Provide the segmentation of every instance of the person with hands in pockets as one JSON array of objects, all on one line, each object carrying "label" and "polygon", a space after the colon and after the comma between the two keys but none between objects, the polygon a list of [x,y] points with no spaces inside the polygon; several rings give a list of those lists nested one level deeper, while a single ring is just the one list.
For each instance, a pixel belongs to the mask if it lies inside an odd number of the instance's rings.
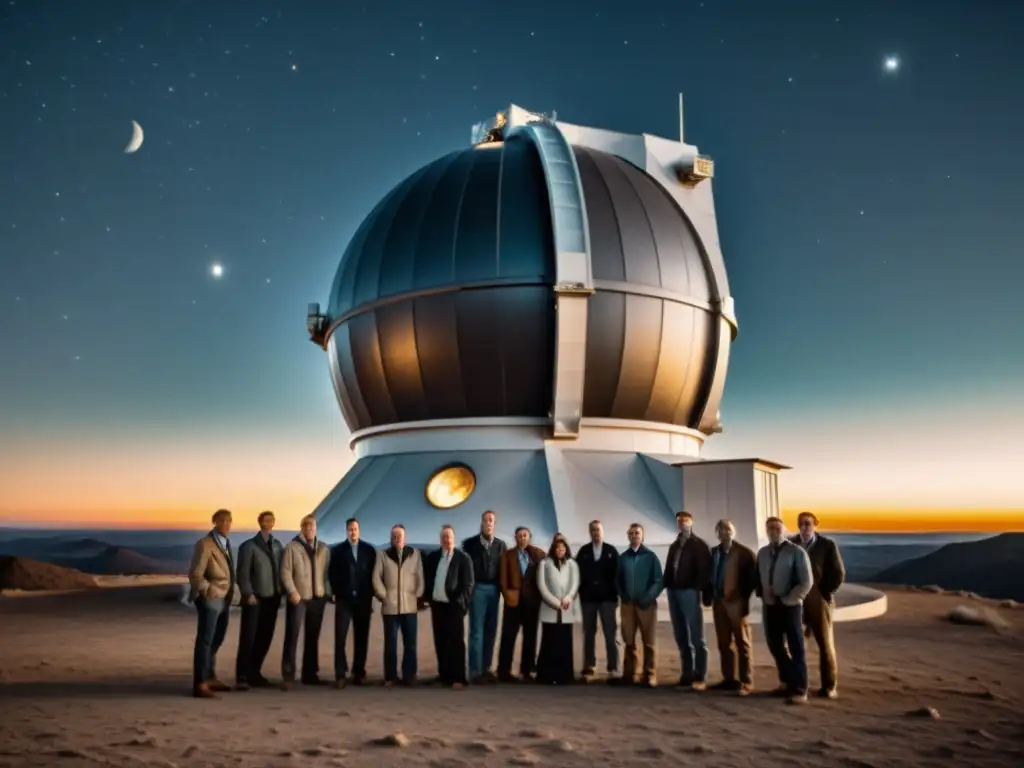
[{"label": "person with hands in pockets", "polygon": [[305,685],[323,685],[319,675],[319,641],[326,604],[332,597],[328,574],[330,563],[330,548],[317,538],[317,524],[314,515],[307,515],[301,521],[299,534],[284,547],[281,566],[281,584],[286,597],[285,633],[282,660],[282,690],[288,690],[295,681],[297,644],[300,630],[304,636],[300,681]]}]

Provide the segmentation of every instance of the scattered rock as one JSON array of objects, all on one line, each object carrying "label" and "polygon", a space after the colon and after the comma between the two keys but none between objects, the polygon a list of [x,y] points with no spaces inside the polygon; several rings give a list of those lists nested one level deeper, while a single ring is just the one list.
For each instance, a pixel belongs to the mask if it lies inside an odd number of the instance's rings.
[{"label": "scattered rock", "polygon": [[986,731],[982,729],[971,728],[967,730],[967,734],[979,737],[986,740],[993,740],[997,739],[993,735]]},{"label": "scattered rock", "polygon": [[820,749],[825,749],[825,750],[838,748],[838,745],[834,743],[827,740],[822,739],[815,742],[814,746]]},{"label": "scattered rock", "polygon": [[449,739],[441,737],[427,737],[423,739],[423,744],[428,747],[447,748],[454,746],[454,743]]},{"label": "scattered rock", "polygon": [[464,744],[462,747],[468,751],[487,753],[493,753],[498,750],[491,744],[485,741],[476,740]]},{"label": "scattered rock", "polygon": [[957,606],[948,613],[947,618],[951,623],[963,625],[986,626],[996,629],[1005,629],[1008,625],[1007,621],[990,609],[982,608],[975,608],[964,606]]},{"label": "scattered rock", "polygon": [[566,753],[576,751],[573,745],[567,741],[554,739],[548,742],[546,746],[549,749],[556,752],[562,752]]},{"label": "scattered rock", "polygon": [[691,751],[696,754],[712,754],[715,752],[714,748],[701,744],[697,744],[699,745],[694,746]]},{"label": "scattered rock", "polygon": [[181,756],[184,758],[188,758],[192,756],[199,751],[197,746],[193,745],[188,745],[183,751]]},{"label": "scattered rock", "polygon": [[907,713],[908,716],[912,716],[925,718],[929,718],[933,720],[937,720],[941,719],[941,715],[935,708],[923,706],[915,710],[913,710]]},{"label": "scattered rock", "polygon": [[999,607],[1006,609],[1011,609],[1011,610],[1020,608],[1022,604],[1012,599],[1007,599],[1009,600],[1004,600],[999,603]]},{"label": "scattered rock", "polygon": [[73,748],[63,748],[55,750],[52,754],[57,757],[73,759],[74,758],[93,761],[100,762],[95,756],[85,751]]},{"label": "scattered rock", "polygon": [[550,733],[534,729],[525,729],[519,731],[518,736],[522,738],[530,738],[549,739],[552,737]]},{"label": "scattered rock", "polygon": [[109,746],[132,747],[155,748],[158,746],[156,738],[152,736],[143,736],[134,738],[121,742],[114,742]]},{"label": "scattered rock", "polygon": [[658,746],[650,746],[648,747],[643,747],[637,750],[637,754],[649,757],[663,757],[666,753],[664,749]]},{"label": "scattered rock", "polygon": [[937,585],[927,585],[922,587],[921,586],[921,590],[927,592],[935,594],[942,594],[946,591],[941,587]]},{"label": "scattered rock", "polygon": [[285,751],[277,753],[277,757],[286,758],[286,759],[291,758],[296,756],[296,753],[291,751]]},{"label": "scattered rock", "polygon": [[385,747],[407,747],[410,743],[409,738],[400,732],[396,732],[380,738],[370,740],[370,745]]},{"label": "scattered rock", "polygon": [[532,766],[537,764],[540,762],[540,758],[530,753],[522,753],[511,757],[508,761],[509,765],[518,766]]}]

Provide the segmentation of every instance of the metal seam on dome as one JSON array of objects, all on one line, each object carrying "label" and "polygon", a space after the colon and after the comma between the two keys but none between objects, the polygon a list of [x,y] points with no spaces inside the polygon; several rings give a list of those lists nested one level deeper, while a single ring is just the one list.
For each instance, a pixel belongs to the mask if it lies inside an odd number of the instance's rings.
[{"label": "metal seam on dome", "polygon": [[[653,225],[650,219],[647,208],[629,173],[621,166],[628,162],[617,156],[611,156],[611,161],[608,168],[614,168],[616,173],[620,175],[633,196],[646,224],[655,258],[655,262],[658,273],[659,288],[664,289],[664,282],[661,267],[661,255],[659,251]],[[660,351],[664,342],[666,315],[664,299],[660,307],[660,321],[658,325],[658,347],[659,351],[647,398],[647,403],[644,409],[644,417],[648,417],[657,389],[658,374],[665,360]],[[636,168],[631,164],[627,164],[631,167]]]},{"label": "metal seam on dome", "polygon": [[455,214],[451,254],[451,267],[449,280],[454,281],[456,272],[456,258],[459,226],[465,195],[469,180],[471,176],[479,155],[475,153],[469,155],[470,159],[462,185],[455,210]]},{"label": "metal seam on dome", "polygon": [[324,334],[326,342],[337,327],[357,316],[395,303],[436,295],[466,291],[486,290],[492,288],[521,287],[532,287],[541,286],[550,288],[552,283],[542,280],[524,280],[520,278],[503,278],[465,283],[445,285],[393,294],[355,307],[333,319]]},{"label": "metal seam on dome", "polygon": [[496,273],[499,277],[501,273],[501,251],[500,247],[501,239],[502,188],[504,172],[505,155],[507,143],[503,141],[500,151],[498,179],[497,184],[496,207],[496,218],[495,253]]}]

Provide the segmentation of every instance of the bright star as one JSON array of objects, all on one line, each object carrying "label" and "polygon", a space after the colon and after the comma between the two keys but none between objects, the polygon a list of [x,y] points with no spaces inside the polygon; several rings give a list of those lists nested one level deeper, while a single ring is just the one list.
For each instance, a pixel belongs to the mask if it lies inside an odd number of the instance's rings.
[{"label": "bright star", "polygon": [[216,262],[211,265],[210,270],[211,275],[215,278],[219,278],[223,276],[224,271],[223,267],[220,263],[216,263]]},{"label": "bright star", "polygon": [[885,71],[888,73],[895,73],[900,69],[901,61],[897,55],[889,55],[884,60],[883,66]]}]

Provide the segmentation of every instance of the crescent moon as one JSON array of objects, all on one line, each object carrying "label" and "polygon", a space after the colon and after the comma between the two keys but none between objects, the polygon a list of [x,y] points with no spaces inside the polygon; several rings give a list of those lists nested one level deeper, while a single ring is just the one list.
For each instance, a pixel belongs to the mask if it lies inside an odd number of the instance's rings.
[{"label": "crescent moon", "polygon": [[132,120],[132,133],[131,138],[128,144],[124,149],[124,153],[129,154],[133,154],[142,146],[144,139],[144,133],[142,128],[138,122]]}]

